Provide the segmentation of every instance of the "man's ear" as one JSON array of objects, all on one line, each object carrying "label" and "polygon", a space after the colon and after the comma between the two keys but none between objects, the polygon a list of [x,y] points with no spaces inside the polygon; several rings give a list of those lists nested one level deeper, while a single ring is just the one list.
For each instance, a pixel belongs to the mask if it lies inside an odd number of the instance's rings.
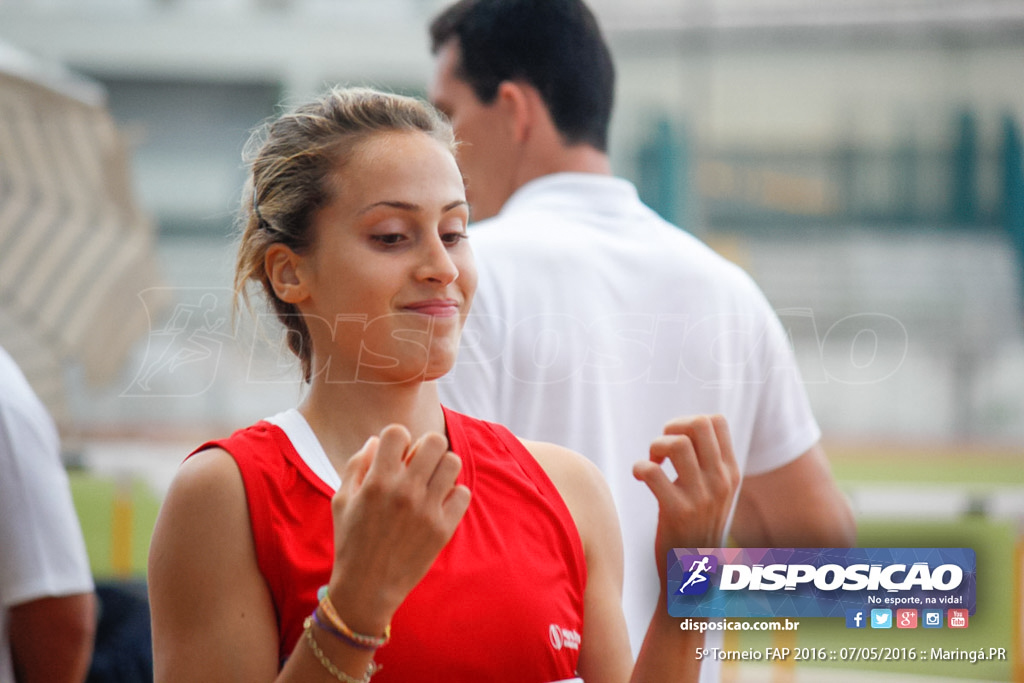
[{"label": "man's ear", "polygon": [[531,86],[523,82],[511,81],[504,81],[498,86],[496,101],[507,115],[514,141],[521,143],[527,139],[535,122],[536,116],[533,110],[536,105],[537,93]]},{"label": "man's ear", "polygon": [[272,287],[277,297],[286,303],[297,304],[306,299],[309,295],[303,275],[303,257],[296,253],[289,247],[281,243],[274,243],[268,247],[265,257],[264,266]]}]

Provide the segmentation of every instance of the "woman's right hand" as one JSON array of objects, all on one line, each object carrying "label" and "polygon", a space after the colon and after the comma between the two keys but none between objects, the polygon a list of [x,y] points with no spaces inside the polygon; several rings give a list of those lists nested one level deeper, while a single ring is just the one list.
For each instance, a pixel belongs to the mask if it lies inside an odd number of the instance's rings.
[{"label": "woman's right hand", "polygon": [[466,486],[456,483],[462,460],[449,450],[446,438],[438,433],[427,433],[413,443],[408,430],[399,425],[389,425],[377,436],[371,437],[349,461],[342,476],[343,483],[332,500],[334,527],[335,557],[329,588],[331,601],[346,624],[355,631],[371,635],[382,634],[394,612],[423,577],[454,533],[470,503],[470,491]]}]

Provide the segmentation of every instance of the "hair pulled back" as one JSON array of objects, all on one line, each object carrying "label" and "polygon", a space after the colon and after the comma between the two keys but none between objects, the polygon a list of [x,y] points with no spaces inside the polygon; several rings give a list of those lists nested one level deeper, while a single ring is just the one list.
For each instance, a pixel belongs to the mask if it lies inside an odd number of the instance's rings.
[{"label": "hair pulled back", "polygon": [[305,252],[315,243],[311,220],[316,211],[330,202],[336,193],[345,191],[343,169],[357,146],[372,136],[392,132],[424,132],[454,151],[455,143],[451,127],[447,120],[428,103],[418,99],[364,88],[334,88],[315,100],[299,106],[256,129],[249,138],[243,156],[248,172],[238,217],[240,236],[234,279],[235,304],[242,300],[249,304],[248,289],[250,282],[258,283],[277,317],[286,329],[289,349],[300,359],[305,382],[311,381],[312,350],[307,326],[297,307],[276,297],[265,267],[266,250],[273,244],[282,243],[297,253]]}]

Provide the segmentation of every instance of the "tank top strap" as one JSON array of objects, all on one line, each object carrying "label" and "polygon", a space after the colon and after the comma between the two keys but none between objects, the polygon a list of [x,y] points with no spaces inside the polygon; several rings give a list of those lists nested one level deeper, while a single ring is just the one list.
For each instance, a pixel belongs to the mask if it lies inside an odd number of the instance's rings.
[{"label": "tank top strap", "polygon": [[[502,425],[469,417],[443,406],[447,428],[452,447],[457,453],[467,437],[466,430],[476,425],[476,432],[490,435],[492,443],[500,444],[502,448],[517,464],[549,505],[552,513],[556,515],[566,533],[567,539],[575,565],[574,569],[582,587],[586,582],[586,561],[581,538],[574,520],[565,502],[557,488],[540,464],[518,438],[512,432]],[[470,473],[473,467],[471,462],[469,466]]]}]

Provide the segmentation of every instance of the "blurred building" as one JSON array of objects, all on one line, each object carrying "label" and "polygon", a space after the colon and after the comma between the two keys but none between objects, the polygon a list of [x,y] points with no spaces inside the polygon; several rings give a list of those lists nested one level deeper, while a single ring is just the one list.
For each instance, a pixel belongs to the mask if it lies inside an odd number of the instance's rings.
[{"label": "blurred building", "polygon": [[[618,172],[636,181],[649,204],[745,267],[758,280],[790,329],[818,416],[828,437],[1019,442],[1024,438],[1024,182],[1021,164],[1021,128],[1024,123],[1024,2],[1017,0],[592,0],[614,49],[619,71],[618,99],[612,134],[612,160]],[[243,177],[239,156],[249,129],[287,102],[308,96],[328,84],[366,84],[422,95],[431,67],[425,25],[444,3],[434,0],[6,0],[0,3],[0,39],[91,76],[105,86],[110,108],[133,144],[137,192],[159,225],[162,264],[177,301],[172,312],[151,321],[153,332],[117,385],[98,395],[82,386],[75,408],[85,431],[239,425],[294,403],[299,393],[286,353],[250,324],[231,322],[232,221]]]}]

